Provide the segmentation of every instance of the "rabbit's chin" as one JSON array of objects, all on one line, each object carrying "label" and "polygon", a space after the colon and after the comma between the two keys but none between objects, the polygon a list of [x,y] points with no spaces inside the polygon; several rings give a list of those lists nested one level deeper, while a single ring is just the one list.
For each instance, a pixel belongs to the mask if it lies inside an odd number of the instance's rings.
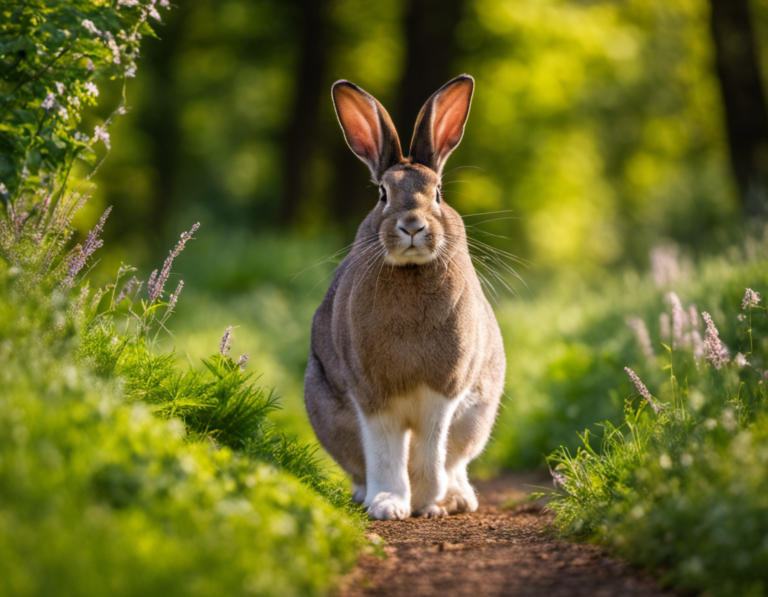
[{"label": "rabbit's chin", "polygon": [[436,259],[436,253],[424,248],[410,247],[404,250],[400,249],[394,251],[390,251],[385,258],[385,263],[398,266],[413,265],[423,265],[431,262]]}]

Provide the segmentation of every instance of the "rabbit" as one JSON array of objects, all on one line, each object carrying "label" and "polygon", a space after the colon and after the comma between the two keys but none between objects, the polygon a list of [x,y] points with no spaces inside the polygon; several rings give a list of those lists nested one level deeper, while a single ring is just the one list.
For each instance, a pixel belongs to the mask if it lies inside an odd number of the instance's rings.
[{"label": "rabbit", "polygon": [[441,174],[445,161],[461,140],[474,89],[474,78],[463,74],[444,85],[426,103],[417,118],[409,156],[405,159],[391,118],[379,101],[351,82],[340,79],[332,87],[332,100],[348,146],[369,168],[379,191],[379,201],[360,226],[350,251],[338,267],[329,288],[314,316],[304,390],[308,415],[321,445],[352,478],[355,501],[366,507],[371,520],[400,520],[413,517],[435,517],[476,510],[479,502],[467,476],[467,465],[484,450],[492,429],[503,390],[506,362],[500,329],[471,261],[462,217],[442,199]]}]

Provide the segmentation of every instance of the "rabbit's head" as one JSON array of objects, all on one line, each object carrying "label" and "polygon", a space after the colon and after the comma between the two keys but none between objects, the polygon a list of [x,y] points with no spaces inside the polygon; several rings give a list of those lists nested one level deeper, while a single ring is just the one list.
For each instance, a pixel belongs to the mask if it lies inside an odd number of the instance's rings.
[{"label": "rabbit's head", "polygon": [[352,83],[343,80],[335,83],[332,92],[335,109],[348,144],[354,153],[368,165],[375,183],[379,185],[379,201],[371,216],[371,228],[386,249],[386,261],[394,265],[425,264],[437,258],[441,251],[451,244],[449,239],[464,236],[463,224],[458,214],[443,201],[441,193],[441,172],[446,159],[461,140],[475,84],[471,76],[461,75],[446,84],[427,101],[418,116],[408,158],[403,157],[398,135],[386,110],[375,98]]}]

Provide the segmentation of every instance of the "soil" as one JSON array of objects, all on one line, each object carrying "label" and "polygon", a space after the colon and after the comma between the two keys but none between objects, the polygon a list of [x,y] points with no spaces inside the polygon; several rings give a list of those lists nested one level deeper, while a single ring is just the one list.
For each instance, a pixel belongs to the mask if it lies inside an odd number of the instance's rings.
[{"label": "soil", "polygon": [[344,579],[338,597],[386,596],[431,597],[539,596],[556,597],[656,597],[677,595],[671,591],[661,589],[651,576],[631,568],[628,564],[609,556],[597,546],[570,543],[557,539],[550,529],[554,518],[542,502],[528,502],[527,496],[548,484],[550,480],[535,476],[509,476],[486,482],[474,482],[480,497],[480,507],[477,512],[436,519],[412,519],[405,521],[379,521],[370,523],[369,538],[379,546],[361,556],[357,568]]}]

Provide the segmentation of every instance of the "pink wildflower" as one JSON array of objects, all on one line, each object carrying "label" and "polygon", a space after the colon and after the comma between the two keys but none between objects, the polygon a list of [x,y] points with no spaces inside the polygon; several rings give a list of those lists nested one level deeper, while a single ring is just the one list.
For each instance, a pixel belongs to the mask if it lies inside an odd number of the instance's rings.
[{"label": "pink wildflower", "polygon": [[705,358],[718,370],[725,364],[729,362],[729,354],[728,350],[723,344],[719,338],[719,333],[712,320],[710,315],[706,312],[702,312],[702,316],[706,324],[706,329],[704,343]]},{"label": "pink wildflower", "polygon": [[655,401],[647,388],[632,369],[625,367],[625,370],[628,374],[642,397],[646,400],[653,410],[655,414],[659,414],[663,410],[663,406]]}]

